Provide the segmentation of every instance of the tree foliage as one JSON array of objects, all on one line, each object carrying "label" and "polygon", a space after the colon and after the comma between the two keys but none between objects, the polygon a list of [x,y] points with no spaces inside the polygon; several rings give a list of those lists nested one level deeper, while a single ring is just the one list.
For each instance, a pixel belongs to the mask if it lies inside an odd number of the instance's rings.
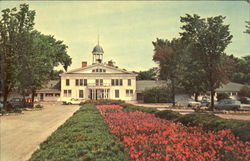
[{"label": "tree foliage", "polygon": [[250,87],[248,86],[243,86],[238,93],[240,95],[238,96],[245,97],[250,97]]},{"label": "tree foliage", "polygon": [[211,17],[204,19],[199,16],[195,14],[192,16],[187,13],[185,17],[181,17],[181,22],[185,24],[180,28],[184,31],[180,34],[183,39],[190,43],[192,46],[193,50],[192,50],[195,55],[196,60],[200,61],[201,66],[204,71],[204,77],[203,82],[205,87],[208,88],[211,93],[211,104],[212,110],[214,105],[214,99],[215,89],[219,87],[223,82],[224,84],[228,79],[230,70],[232,70],[230,64],[231,59],[228,59],[224,51],[229,43],[231,43],[232,36],[229,31],[229,25],[223,25],[225,17],[221,16]]},{"label": "tree foliage", "polygon": [[158,68],[154,67],[152,68],[148,69],[150,70],[144,71],[140,71],[138,74],[137,79],[140,80],[156,80],[157,76]]},{"label": "tree foliage", "polygon": [[249,55],[247,56],[246,56],[240,59],[235,59],[235,63],[234,70],[231,76],[230,80],[234,82],[245,84],[249,84],[250,86],[250,55]]},{"label": "tree foliage", "polygon": [[175,91],[176,85],[178,85],[181,79],[181,74],[183,70],[183,65],[181,59],[182,59],[183,49],[183,45],[181,40],[179,39],[173,39],[172,41],[160,39],[156,38],[158,39],[154,43],[153,41],[154,49],[154,53],[153,60],[158,63],[160,68],[160,72],[159,77],[163,80],[170,80],[171,84],[172,99],[173,105],[174,107],[175,105]]},{"label": "tree foliage", "polygon": [[1,37],[0,41],[1,61],[1,80],[2,90],[4,94],[4,105],[6,102],[10,91],[14,88],[18,89],[23,96],[27,93],[32,93],[34,98],[35,91],[40,88],[49,81],[50,75],[55,67],[61,64],[66,71],[71,62],[71,58],[67,54],[67,46],[62,42],[64,41],[56,40],[53,36],[49,35],[45,35],[33,29],[35,15],[35,11],[29,10],[29,6],[26,4],[21,4],[18,12],[16,8],[10,9],[6,9],[2,11],[2,18],[0,22],[0,27]]},{"label": "tree foliage", "polygon": [[22,42],[26,37],[29,32],[33,29],[34,23],[35,11],[29,10],[29,6],[26,4],[21,4],[18,12],[16,8],[10,9],[6,9],[2,10],[2,18],[0,21],[0,29],[1,35],[0,39],[1,63],[1,80],[2,88],[4,99],[4,107],[8,96],[11,91],[16,85],[18,79],[17,74],[18,76],[18,70],[17,65],[24,62],[19,61],[20,56],[19,53],[24,53],[27,48],[25,49],[25,45],[27,41]]},{"label": "tree foliage", "polygon": [[143,90],[143,95],[144,103],[168,103],[172,102],[172,98],[171,91],[169,88],[165,87],[153,87],[155,88],[148,89],[144,91]]}]

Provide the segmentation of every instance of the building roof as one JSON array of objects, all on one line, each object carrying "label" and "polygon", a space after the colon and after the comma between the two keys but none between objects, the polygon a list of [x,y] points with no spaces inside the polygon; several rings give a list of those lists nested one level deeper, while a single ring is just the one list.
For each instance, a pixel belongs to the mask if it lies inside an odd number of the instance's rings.
[{"label": "building roof", "polygon": [[137,92],[141,92],[147,89],[149,89],[155,87],[165,86],[167,85],[166,81],[162,81],[150,80],[137,80],[136,83],[136,90]]},{"label": "building roof", "polygon": [[61,80],[51,80],[45,85],[44,85],[42,89],[38,90],[37,89],[37,93],[60,93],[61,86],[60,81]]},{"label": "building roof", "polygon": [[99,44],[97,45],[93,48],[92,54],[93,52],[94,54],[97,53],[104,53],[103,49]]},{"label": "building roof", "polygon": [[245,85],[243,84],[236,83],[232,82],[228,82],[230,83],[224,84],[219,88],[218,88],[214,91],[219,92],[236,92],[240,91],[240,89]]}]

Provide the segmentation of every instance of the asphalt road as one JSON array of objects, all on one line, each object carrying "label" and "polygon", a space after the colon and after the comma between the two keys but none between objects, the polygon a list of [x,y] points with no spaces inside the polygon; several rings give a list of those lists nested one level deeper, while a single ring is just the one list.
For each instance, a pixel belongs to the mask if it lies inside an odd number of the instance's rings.
[{"label": "asphalt road", "polygon": [[17,115],[3,116],[0,117],[0,161],[26,161],[39,146],[39,144],[45,140],[53,132],[61,125],[71,116],[72,116],[74,112],[78,110],[80,106],[76,105],[64,105],[53,103],[45,103],[43,109],[39,111],[25,111],[24,114]]}]

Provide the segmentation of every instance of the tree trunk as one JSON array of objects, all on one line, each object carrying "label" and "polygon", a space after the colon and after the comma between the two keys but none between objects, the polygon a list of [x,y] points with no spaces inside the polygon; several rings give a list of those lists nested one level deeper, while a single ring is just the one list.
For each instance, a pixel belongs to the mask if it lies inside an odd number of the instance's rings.
[{"label": "tree trunk", "polygon": [[23,107],[25,107],[25,101],[26,103],[25,96],[25,92],[23,90],[22,94],[23,98]]},{"label": "tree trunk", "polygon": [[173,107],[175,107],[175,82],[174,77],[171,81],[172,85],[172,99]]},{"label": "tree trunk", "polygon": [[34,107],[34,99],[36,91],[37,90],[32,90],[32,101],[31,99],[32,103],[32,107]]},{"label": "tree trunk", "polygon": [[3,96],[3,105],[4,107],[3,108],[7,110],[7,102],[9,94],[9,92],[8,87],[4,87]]},{"label": "tree trunk", "polygon": [[215,91],[213,90],[211,90],[210,94],[211,92],[211,107],[210,107],[213,112],[214,110],[214,99]]},{"label": "tree trunk", "polygon": [[195,101],[198,102],[198,99],[199,93],[196,92],[194,93],[195,97]]}]

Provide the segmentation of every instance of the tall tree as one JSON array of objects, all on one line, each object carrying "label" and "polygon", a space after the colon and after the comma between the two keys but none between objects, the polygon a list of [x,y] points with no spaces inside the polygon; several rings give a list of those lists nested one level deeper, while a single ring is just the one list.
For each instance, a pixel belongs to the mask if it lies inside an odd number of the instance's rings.
[{"label": "tall tree", "polygon": [[196,36],[191,42],[194,48],[196,57],[201,63],[205,73],[204,85],[210,90],[211,100],[211,109],[214,110],[214,101],[215,89],[219,87],[224,82],[228,81],[228,69],[229,71],[228,61],[226,58],[224,51],[228,44],[231,43],[232,36],[229,31],[229,25],[225,25],[223,24],[225,17],[222,16],[210,17],[206,19],[201,19],[199,15],[194,14],[193,16],[186,14],[186,16],[181,18],[181,22],[185,24],[181,27],[185,32],[180,33],[183,38],[189,40],[191,36]]},{"label": "tall tree", "polygon": [[17,64],[19,64],[19,55],[18,55],[24,48],[20,48],[20,44],[17,42],[21,39],[19,39],[23,33],[25,33],[29,32],[33,29],[34,23],[35,11],[31,10],[29,10],[29,6],[26,4],[21,4],[18,12],[16,8],[2,10],[2,18],[0,21],[0,30],[1,38],[0,36],[1,66],[1,80],[2,88],[1,90],[3,94],[4,100],[3,99],[4,108],[9,94],[16,84],[17,80],[17,73],[18,71]]},{"label": "tall tree", "polygon": [[159,64],[160,69],[160,73],[159,77],[163,80],[166,80],[171,82],[172,96],[172,101],[174,108],[175,106],[175,100],[176,86],[179,82],[181,73],[183,71],[181,61],[181,56],[183,47],[181,42],[180,39],[174,39],[171,41],[156,38],[158,39],[154,42],[152,42],[154,47],[154,53],[153,60]]},{"label": "tall tree", "polygon": [[28,48],[28,52],[24,53],[24,55],[19,59],[23,59],[22,63],[19,64],[20,71],[18,73],[18,87],[23,95],[24,97],[26,93],[32,93],[32,103],[34,100],[34,96],[37,90],[42,88],[44,84],[45,84],[49,81],[51,77],[51,73],[54,72],[54,67],[60,64],[64,66],[66,70],[71,63],[71,58],[67,54],[67,46],[63,44],[63,42],[55,39],[53,36],[44,35],[37,31],[33,31],[30,35],[31,37],[30,48]]}]

